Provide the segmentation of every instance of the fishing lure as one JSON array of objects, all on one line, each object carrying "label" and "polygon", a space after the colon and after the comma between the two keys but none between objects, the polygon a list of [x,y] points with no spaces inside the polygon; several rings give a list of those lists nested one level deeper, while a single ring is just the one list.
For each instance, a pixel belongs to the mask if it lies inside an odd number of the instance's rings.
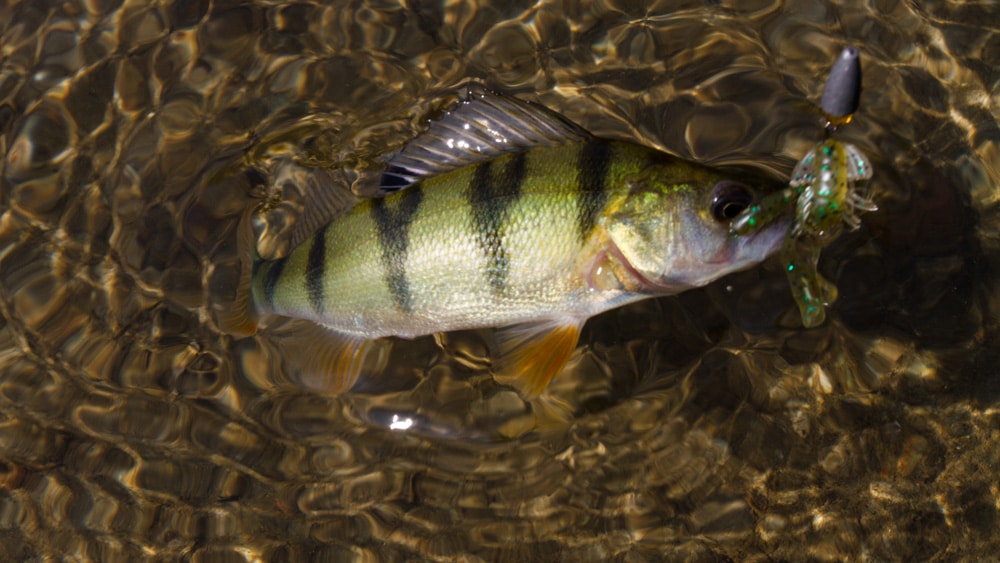
[{"label": "fishing lure", "polygon": [[826,307],[837,298],[836,286],[818,274],[817,266],[821,250],[839,235],[842,224],[855,231],[861,225],[859,213],[877,211],[877,205],[855,184],[871,178],[872,170],[867,157],[854,146],[828,137],[838,125],[849,122],[858,104],[860,88],[860,66],[856,49],[848,46],[835,64],[824,92],[822,103],[828,119],[828,136],[802,158],[794,168],[788,188],[764,198],[759,204],[751,206],[737,217],[730,226],[734,235],[745,235],[767,225],[794,207],[794,218],[781,252],[793,297],[799,309],[804,327],[815,327],[825,322]]}]

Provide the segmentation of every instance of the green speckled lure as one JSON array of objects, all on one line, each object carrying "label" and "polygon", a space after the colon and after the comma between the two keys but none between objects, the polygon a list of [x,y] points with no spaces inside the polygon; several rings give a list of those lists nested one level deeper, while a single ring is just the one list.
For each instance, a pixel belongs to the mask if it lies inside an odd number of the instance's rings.
[{"label": "green speckled lure", "polygon": [[855,146],[826,138],[803,158],[794,169],[788,188],[765,197],[760,203],[747,209],[731,223],[731,233],[742,236],[764,227],[782,215],[794,205],[795,217],[782,249],[782,256],[794,298],[799,308],[804,327],[816,327],[825,321],[825,307],[836,299],[836,287],[817,272],[817,265],[821,249],[838,236],[842,224],[853,230],[860,226],[859,212],[878,210],[877,206],[855,186],[855,182],[870,179],[872,171],[867,159]]},{"label": "green speckled lure", "polygon": [[848,123],[858,106],[861,78],[857,48],[847,47],[841,54],[830,75],[823,96],[822,105],[828,121],[827,137],[801,159],[794,169],[788,188],[768,196],[736,217],[730,225],[733,235],[745,235],[764,227],[785,213],[794,205],[796,214],[781,252],[792,292],[805,327],[816,327],[824,322],[828,305],[835,301],[837,294],[835,285],[819,275],[817,266],[821,249],[838,236],[842,224],[854,231],[861,225],[860,212],[877,210],[875,203],[854,184],[871,178],[872,170],[867,158],[853,145],[842,143],[830,137],[836,126]]}]

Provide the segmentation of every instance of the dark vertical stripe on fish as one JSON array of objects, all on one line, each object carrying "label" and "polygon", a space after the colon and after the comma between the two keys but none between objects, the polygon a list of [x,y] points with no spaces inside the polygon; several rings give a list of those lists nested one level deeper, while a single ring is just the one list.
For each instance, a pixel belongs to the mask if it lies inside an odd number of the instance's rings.
[{"label": "dark vertical stripe on fish", "polygon": [[606,203],[608,195],[606,184],[612,153],[612,149],[609,143],[599,140],[592,140],[585,143],[579,151],[577,166],[578,173],[577,186],[579,191],[577,201],[577,231],[579,239],[583,241],[590,235],[596,223],[597,218]]},{"label": "dark vertical stripe on fish", "polygon": [[412,294],[406,274],[406,266],[409,238],[409,230],[423,199],[423,193],[420,184],[414,184],[400,193],[392,204],[387,204],[385,199],[377,199],[373,201],[371,215],[376,225],[381,252],[381,260],[386,285],[396,306],[404,312],[409,313],[413,311]]},{"label": "dark vertical stripe on fish", "polygon": [[267,263],[263,281],[263,286],[264,298],[268,307],[274,308],[274,298],[277,285],[283,270],[286,264],[287,258],[281,258]]},{"label": "dark vertical stripe on fish", "polygon": [[326,235],[328,224],[315,234],[309,251],[305,275],[308,298],[314,312],[320,314],[324,311],[323,292],[323,280],[325,275],[326,257]]},{"label": "dark vertical stripe on fish", "polygon": [[[487,262],[486,268],[487,282],[494,293],[501,293],[506,287],[509,268],[509,260],[504,244],[504,227],[510,206],[515,203],[520,196],[526,168],[526,153],[519,153],[510,156],[504,161],[500,160],[482,163],[476,168],[469,192],[469,199],[478,242]],[[493,162],[503,162],[503,167],[498,175],[493,173]]]}]

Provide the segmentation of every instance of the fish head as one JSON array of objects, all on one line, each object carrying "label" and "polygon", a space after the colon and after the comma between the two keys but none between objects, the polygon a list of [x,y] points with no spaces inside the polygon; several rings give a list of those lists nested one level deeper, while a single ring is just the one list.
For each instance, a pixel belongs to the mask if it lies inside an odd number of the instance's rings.
[{"label": "fish head", "polygon": [[781,186],[772,182],[744,179],[678,160],[652,166],[625,180],[626,188],[605,216],[604,229],[608,236],[609,249],[621,264],[617,270],[630,278],[622,281],[622,285],[648,294],[671,294],[707,284],[727,274],[756,265],[777,251],[789,232],[791,214],[786,214],[771,223],[744,235],[730,234],[730,222],[741,212]]}]

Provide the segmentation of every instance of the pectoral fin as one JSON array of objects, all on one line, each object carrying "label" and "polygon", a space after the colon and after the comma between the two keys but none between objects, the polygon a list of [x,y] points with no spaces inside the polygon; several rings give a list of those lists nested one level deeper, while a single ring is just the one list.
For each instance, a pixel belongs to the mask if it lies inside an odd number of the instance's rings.
[{"label": "pectoral fin", "polygon": [[517,325],[501,329],[497,334],[499,353],[494,367],[495,377],[498,381],[516,388],[525,398],[532,398],[542,392],[553,378],[564,368],[576,347],[584,320],[574,319],[560,319],[549,321]]},{"label": "pectoral fin", "polygon": [[286,346],[286,361],[295,373],[297,381],[304,387],[321,393],[336,394],[350,390],[362,374],[378,373],[385,365],[388,354],[388,344],[384,341],[348,335],[317,325],[301,330]]}]

